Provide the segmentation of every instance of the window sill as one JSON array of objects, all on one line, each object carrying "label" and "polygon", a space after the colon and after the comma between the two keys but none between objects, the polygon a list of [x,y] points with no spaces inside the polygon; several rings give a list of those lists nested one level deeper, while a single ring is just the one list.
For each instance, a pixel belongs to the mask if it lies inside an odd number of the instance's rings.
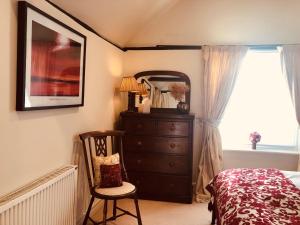
[{"label": "window sill", "polygon": [[248,152],[262,154],[266,153],[275,154],[286,154],[297,155],[299,154],[297,150],[291,151],[293,150],[276,149],[263,150],[255,149],[256,150],[252,149],[244,149],[240,148],[236,149],[232,149],[226,148],[227,149],[223,149],[223,151],[240,152],[245,152],[250,153]]}]

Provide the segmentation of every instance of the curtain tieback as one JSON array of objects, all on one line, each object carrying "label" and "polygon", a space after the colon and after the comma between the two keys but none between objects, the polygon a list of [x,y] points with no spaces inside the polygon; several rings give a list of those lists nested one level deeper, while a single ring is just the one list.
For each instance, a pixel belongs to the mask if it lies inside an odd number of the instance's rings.
[{"label": "curtain tieback", "polygon": [[218,128],[218,126],[220,122],[220,120],[213,120],[209,119],[199,118],[200,122],[204,123],[206,125],[216,128]]}]

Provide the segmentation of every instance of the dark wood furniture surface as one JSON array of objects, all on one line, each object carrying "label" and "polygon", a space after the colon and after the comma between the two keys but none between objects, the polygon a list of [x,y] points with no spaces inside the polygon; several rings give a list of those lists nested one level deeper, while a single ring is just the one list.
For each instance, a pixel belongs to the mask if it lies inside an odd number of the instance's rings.
[{"label": "dark wood furniture surface", "polygon": [[137,186],[139,198],[146,199],[168,201],[188,203],[192,203],[192,172],[193,126],[194,116],[189,114],[176,114],[154,113],[147,114],[128,112],[121,113],[121,127],[125,130],[124,145],[124,160],[130,181]]}]

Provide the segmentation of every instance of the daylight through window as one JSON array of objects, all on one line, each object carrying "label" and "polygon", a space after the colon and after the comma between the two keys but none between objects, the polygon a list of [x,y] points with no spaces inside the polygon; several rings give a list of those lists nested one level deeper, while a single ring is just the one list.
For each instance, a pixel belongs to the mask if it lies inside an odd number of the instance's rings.
[{"label": "daylight through window", "polygon": [[286,79],[282,73],[279,50],[260,51],[258,50],[249,50],[244,60],[237,78],[235,86],[220,126],[220,130],[222,138],[223,149],[251,149],[251,144],[249,137],[250,133],[257,131],[261,136],[261,140],[257,144],[257,150],[296,150],[298,133],[298,127],[293,106],[290,96]]}]

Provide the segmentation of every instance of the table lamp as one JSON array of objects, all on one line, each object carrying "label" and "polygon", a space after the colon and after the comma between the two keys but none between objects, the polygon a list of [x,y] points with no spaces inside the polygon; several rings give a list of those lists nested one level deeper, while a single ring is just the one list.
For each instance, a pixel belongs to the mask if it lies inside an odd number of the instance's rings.
[{"label": "table lamp", "polygon": [[123,77],[122,80],[120,88],[120,92],[128,92],[128,107],[127,111],[130,112],[135,112],[135,93],[138,93],[139,91],[138,83],[137,82],[135,78],[131,76],[125,76],[127,77]]}]

